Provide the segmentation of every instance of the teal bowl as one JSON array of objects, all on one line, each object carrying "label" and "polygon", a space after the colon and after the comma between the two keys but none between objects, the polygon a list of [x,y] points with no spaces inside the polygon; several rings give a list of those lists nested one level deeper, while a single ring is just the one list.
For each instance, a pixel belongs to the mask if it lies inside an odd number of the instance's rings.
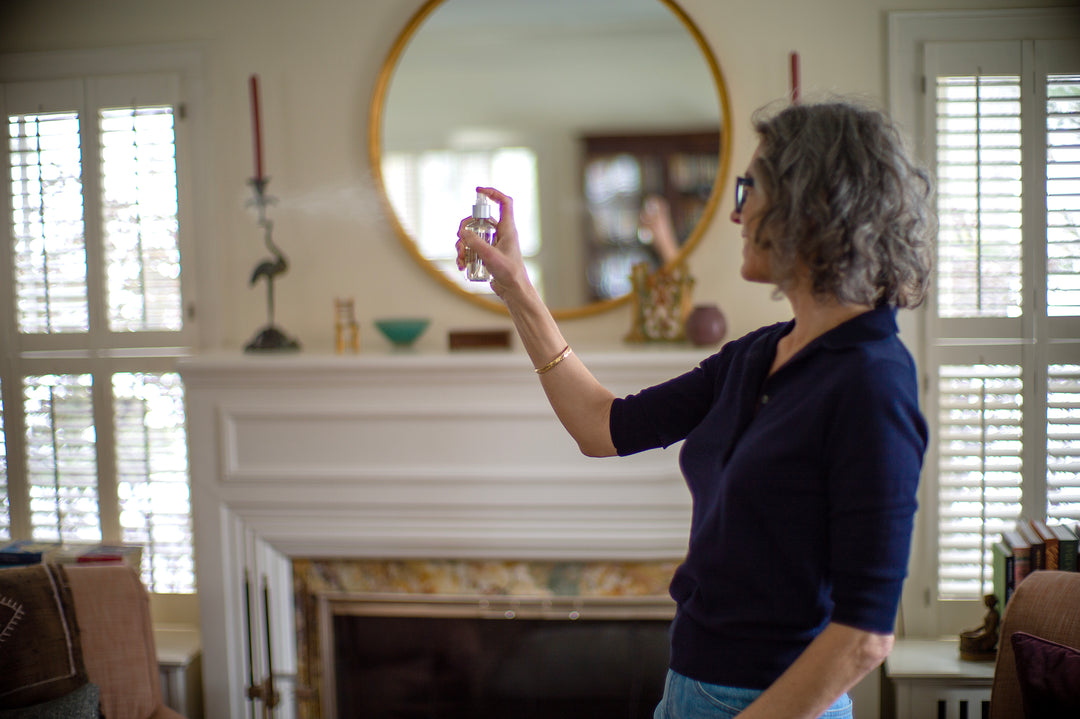
[{"label": "teal bowl", "polygon": [[375,320],[375,324],[379,331],[396,347],[409,347],[420,337],[429,325],[430,320],[425,318],[389,318]]}]

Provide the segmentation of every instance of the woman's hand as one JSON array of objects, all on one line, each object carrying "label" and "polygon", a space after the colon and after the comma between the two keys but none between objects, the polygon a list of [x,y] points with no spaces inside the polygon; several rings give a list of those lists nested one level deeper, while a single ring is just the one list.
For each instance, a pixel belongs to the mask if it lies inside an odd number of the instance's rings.
[{"label": "woman's hand", "polygon": [[677,257],[679,249],[669,204],[666,200],[658,195],[649,195],[645,199],[639,215],[639,223],[641,227],[648,235],[648,240],[653,246],[663,264],[667,264],[671,262]]},{"label": "woman's hand", "polygon": [[739,716],[768,719],[787,716],[796,719],[818,717],[843,694],[847,692],[885,660],[894,645],[894,637],[831,622],[807,647],[795,662],[789,666],[773,684]]},{"label": "woman's hand", "polygon": [[492,278],[490,285],[495,294],[503,299],[529,285],[529,281],[521,253],[513,212],[513,202],[512,198],[493,188],[478,187],[476,191],[486,196],[499,205],[499,215],[495,245],[489,245],[465,227],[473,217],[463,218],[459,224],[456,243],[458,268],[464,270],[466,249],[472,250],[484,263]]}]

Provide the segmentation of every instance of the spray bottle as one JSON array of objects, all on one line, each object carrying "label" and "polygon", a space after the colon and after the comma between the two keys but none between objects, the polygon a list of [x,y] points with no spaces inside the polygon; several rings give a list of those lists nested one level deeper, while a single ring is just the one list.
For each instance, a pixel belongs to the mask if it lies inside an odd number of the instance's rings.
[{"label": "spray bottle", "polygon": [[[490,245],[494,245],[496,241],[496,226],[491,217],[491,208],[487,197],[478,191],[476,201],[472,209],[472,220],[466,224],[466,229],[473,232]],[[492,277],[482,261],[472,249],[466,249],[465,257],[466,263],[466,278],[471,281],[489,281]]]}]

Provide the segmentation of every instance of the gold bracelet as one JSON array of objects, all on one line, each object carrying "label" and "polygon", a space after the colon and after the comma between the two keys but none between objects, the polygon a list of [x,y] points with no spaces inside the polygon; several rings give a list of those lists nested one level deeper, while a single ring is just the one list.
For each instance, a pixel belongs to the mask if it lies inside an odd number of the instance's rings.
[{"label": "gold bracelet", "polygon": [[572,353],[571,347],[568,344],[561,352],[548,363],[542,367],[538,368],[534,370],[538,375],[542,375],[550,371],[558,365]]}]

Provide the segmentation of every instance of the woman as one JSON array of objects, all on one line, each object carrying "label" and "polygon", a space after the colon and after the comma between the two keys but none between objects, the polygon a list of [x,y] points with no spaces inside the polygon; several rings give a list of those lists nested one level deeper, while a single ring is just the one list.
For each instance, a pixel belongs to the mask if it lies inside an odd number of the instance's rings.
[{"label": "woman", "polygon": [[881,113],[838,102],[791,106],[772,116],[757,114],[754,123],[760,142],[744,177],[738,177],[733,222],[742,228],[744,280],[772,284],[791,304],[794,319],[757,330],[728,344],[692,371],[630,397],[618,398],[599,384],[569,347],[527,276],[519,253],[511,198],[491,189],[482,190],[500,204],[499,243],[490,248],[459,228],[459,267],[466,246],[479,253],[493,275],[492,288],[505,302],[555,412],[586,456],[625,455],[685,440],[679,460],[693,500],[689,550],[669,587],[678,608],[672,627],[670,671],[656,717],[852,717],[846,692],[887,657],[909,552],[918,478],[927,437],[919,409],[914,362],[897,337],[895,309],[921,303],[929,276],[929,180],[906,157],[897,131]]}]

